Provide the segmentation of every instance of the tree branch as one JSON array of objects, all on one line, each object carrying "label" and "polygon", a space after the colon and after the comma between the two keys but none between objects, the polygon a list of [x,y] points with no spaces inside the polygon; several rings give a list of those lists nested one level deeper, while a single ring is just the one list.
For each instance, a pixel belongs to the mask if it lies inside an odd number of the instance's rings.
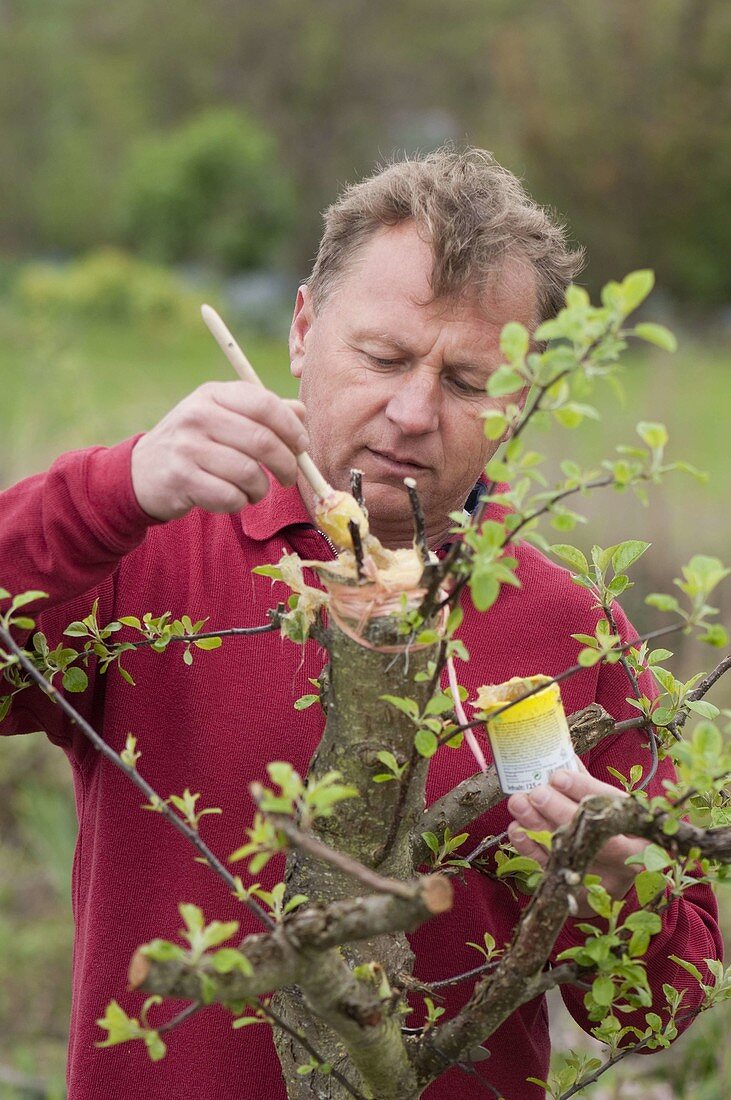
[{"label": "tree branch", "polygon": [[[703,698],[714,684],[720,679],[723,674],[731,669],[731,655],[726,655],[706,677],[702,679],[694,689],[688,693],[687,700],[691,701],[695,701]],[[685,724],[690,712],[686,709],[676,720],[676,728],[679,729]]]},{"label": "tree branch", "polygon": [[312,835],[301,831],[290,818],[281,815],[267,814],[275,827],[285,835],[292,846],[337,869],[354,878],[377,893],[391,895],[408,900],[414,898],[414,887],[399,880],[381,875],[353,858],[325,844]]},{"label": "tree branch", "polygon": [[[34,683],[49,696],[92,743],[96,749],[129,778],[132,782],[172,825],[191,842],[209,866],[219,875],[234,894],[239,895],[238,882],[200,837],[199,833],[185,822],[157,793],[139,774],[135,768],[125,763],[122,759],[66,699],[61,692],[40,673],[5,628],[0,627],[0,639]],[[267,928],[274,928],[274,922],[259,904],[250,898],[242,898],[244,903]]]},{"label": "tree branch", "polygon": [[198,999],[201,994],[201,976],[206,975],[209,994],[206,1000],[224,1002],[252,998],[279,988],[298,983],[300,968],[297,953],[302,950],[317,952],[391,932],[412,930],[432,916],[450,910],[453,898],[452,884],[446,875],[437,874],[426,876],[407,886],[400,896],[378,895],[350,898],[325,904],[314,904],[298,910],[276,926],[271,934],[252,934],[244,938],[238,948],[251,965],[252,973],[218,974],[213,965],[213,955],[205,955],[193,965],[184,958],[161,961],[149,957],[144,946],[138,949],[131,960],[128,975],[130,989],[143,988],[147,991],[183,999]]},{"label": "tree branch", "polygon": [[[705,857],[731,863],[731,827],[712,830],[701,829],[682,821],[672,821],[676,829],[671,836],[664,833],[663,826],[671,818],[667,812],[653,813],[639,800],[632,797],[600,797],[585,799],[570,825],[557,830],[545,873],[518,926],[515,937],[494,971],[477,984],[470,1000],[461,1012],[438,1029],[437,1036],[441,1053],[457,1059],[472,1047],[483,1041],[519,1006],[536,995],[541,988],[542,970],[563,924],[570,913],[570,903],[597,851],[612,836],[624,833],[642,837],[658,844],[675,856],[696,849]],[[431,1080],[441,1072],[439,1060],[423,1045],[416,1059],[421,1084]]]}]

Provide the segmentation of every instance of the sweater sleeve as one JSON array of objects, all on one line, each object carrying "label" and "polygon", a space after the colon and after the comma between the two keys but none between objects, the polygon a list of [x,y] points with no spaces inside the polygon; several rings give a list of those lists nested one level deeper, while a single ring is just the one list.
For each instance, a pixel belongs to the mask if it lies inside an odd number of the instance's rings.
[{"label": "sweater sleeve", "polygon": [[[110,619],[114,588],[114,572],[121,558],[140,544],[153,520],[140,508],[133,491],[131,476],[131,453],[139,435],[112,447],[96,447],[63,455],[45,473],[29,477],[0,495],[0,586],[13,595],[34,589],[47,593],[47,598],[36,600],[26,608],[53,646],[59,643],[67,624],[88,614],[95,599],[99,600],[98,621]],[[31,686],[16,694],[10,711],[0,725],[2,735],[45,729],[52,741],[64,745],[69,737],[64,732],[58,708],[39,690]],[[92,696],[94,669],[89,667],[90,688],[86,695]],[[77,694],[74,705],[83,703]]]},{"label": "sweater sleeve", "polygon": [[[704,996],[697,982],[669,956],[674,955],[694,963],[707,978],[708,972],[704,959],[721,959],[723,948],[715,896],[708,885],[698,884],[685,891],[681,897],[668,900],[662,914],[662,929],[653,937],[643,958],[653,999],[652,1010],[667,1018],[667,1005],[662,989],[664,983],[685,991],[679,1015],[686,1018],[678,1021],[679,1033],[687,1028]],[[646,733],[635,728],[620,735],[606,738],[584,761],[591,773],[599,779],[616,785],[618,781],[608,769],[612,767],[627,777],[633,764],[641,764],[646,775],[651,765],[651,756]],[[618,722],[637,715],[625,700],[630,692],[625,672],[620,664],[602,666],[596,699]],[[593,1025],[588,1019],[583,1002],[583,993],[572,986],[562,987],[562,995],[569,1012],[583,1029],[589,1031]],[[561,951],[583,942],[585,937],[576,929],[577,921],[569,920],[554,946],[553,961]],[[675,776],[674,769],[669,759],[660,761],[656,774],[647,787],[650,796],[664,794],[663,781]],[[620,1017],[622,1026],[633,1025],[644,1031],[647,1008]],[[618,626],[624,641],[637,635],[622,612],[617,610]],[[640,907],[635,891],[631,888],[621,915],[623,919]],[[640,687],[649,698],[657,694],[651,674],[645,672],[640,680]]]}]

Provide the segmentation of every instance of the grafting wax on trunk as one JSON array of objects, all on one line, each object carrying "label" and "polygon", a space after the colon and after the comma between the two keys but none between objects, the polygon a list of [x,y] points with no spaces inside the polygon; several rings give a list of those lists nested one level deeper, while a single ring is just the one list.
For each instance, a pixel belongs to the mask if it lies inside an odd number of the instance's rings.
[{"label": "grafting wax on trunk", "polygon": [[356,523],[363,539],[367,536],[369,531],[367,518],[363,509],[349,493],[332,489],[325,495],[315,501],[315,518],[319,527],[330,539],[338,549],[353,549],[353,544],[348,525],[351,520]]}]

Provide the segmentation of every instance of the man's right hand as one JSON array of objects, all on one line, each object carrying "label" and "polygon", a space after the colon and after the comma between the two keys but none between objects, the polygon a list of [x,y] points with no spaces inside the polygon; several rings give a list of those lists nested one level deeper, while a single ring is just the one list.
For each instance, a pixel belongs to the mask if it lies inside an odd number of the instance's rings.
[{"label": "man's right hand", "polygon": [[294,484],[297,476],[296,454],[307,449],[308,441],[304,423],[305,410],[301,402],[285,400],[257,385],[241,381],[205,383],[175,406],[153,429],[139,439],[132,451],[131,469],[133,489],[141,508],[154,519],[167,520],[181,517],[197,506],[211,512],[235,512],[267,495],[269,483],[261,463],[284,485]]}]

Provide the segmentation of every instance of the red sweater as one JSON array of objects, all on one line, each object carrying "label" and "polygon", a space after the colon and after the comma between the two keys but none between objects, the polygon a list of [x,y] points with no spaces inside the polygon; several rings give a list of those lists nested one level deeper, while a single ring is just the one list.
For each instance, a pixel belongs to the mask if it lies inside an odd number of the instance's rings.
[{"label": "red sweater", "polygon": [[[230,1014],[217,1007],[201,1012],[167,1036],[168,1056],[151,1064],[140,1042],[99,1051],[94,1044],[105,1036],[95,1023],[112,997],[137,1016],[143,996],[125,993],[126,968],[137,945],[156,937],[176,938],[181,900],[202,906],[207,919],[239,920],[242,932],[262,930],[209,869],[194,861],[194,850],[161,817],[140,810],[141,795],[65,718],[46,696],[32,688],[20,693],[0,732],[11,734],[41,729],[66,752],[73,770],[80,830],[73,868],[73,904],[76,925],[69,1072],[71,1100],[129,1100],[133,1097],[164,1097],[168,1100],[281,1100],[286,1094],[267,1027],[232,1031]],[[254,565],[277,562],[284,550],[315,560],[330,557],[329,545],[311,523],[297,490],[275,486],[265,500],[235,516],[211,515],[197,509],[181,520],[156,525],[138,507],[130,481],[131,440],[110,449],[98,448],[62,456],[45,475],[31,477],[0,496],[0,584],[13,593],[42,588],[51,596],[37,622],[53,646],[67,624],[86,615],[98,597],[100,623],[147,612],[206,618],[210,629],[262,624],[267,610],[285,595],[283,586],[250,572]],[[90,675],[89,689],[70,700],[118,752],[130,731],[138,737],[139,770],[163,797],[189,789],[202,795],[198,806],[221,806],[223,815],[203,818],[202,835],[223,859],[242,843],[253,809],[247,785],[265,777],[265,762],[282,758],[304,772],[321,735],[323,716],[316,705],[298,714],[292,705],[322,668],[324,653],[314,642],[301,649],[275,634],[228,639],[216,652],[196,651],[193,667],[184,665],[180,647],[158,654],[142,650],[124,656],[137,685],[131,687],[116,674]],[[530,546],[518,546],[520,589],[505,587],[493,609],[480,616],[465,594],[462,636],[472,660],[457,671],[471,698],[479,685],[535,673],[556,674],[575,661],[578,648],[569,633],[592,632],[597,616],[588,593]],[[475,967],[481,959],[465,941],[481,942],[486,930],[501,944],[509,940],[520,910],[506,885],[469,871],[452,912],[429,922],[412,936],[419,978],[433,980]],[[646,957],[653,989],[667,982],[687,989],[686,1008],[699,1001],[696,983],[668,958],[672,953],[698,962],[721,951],[714,898],[700,885],[670,905]],[[549,1041],[545,1000],[540,998],[522,1007],[487,1043],[493,1055],[476,1070],[508,1100],[536,1100],[543,1092],[525,1079],[547,1075]],[[622,669],[614,664],[584,670],[560,685],[567,714],[597,700],[619,720],[630,716]],[[633,762],[649,763],[642,736],[634,732],[605,740],[586,762],[594,775],[611,782],[608,765],[627,773]],[[430,802],[476,770],[469,750],[441,750],[433,760],[427,788]],[[468,1100],[480,1087],[459,1069],[452,1069],[424,1093],[430,1099]],[[470,843],[506,828],[509,819],[504,803],[473,823]],[[585,1026],[581,991],[563,991],[574,1018]],[[450,1013],[469,996],[469,983],[446,993],[445,1005]],[[280,859],[258,876],[267,887],[283,876]],[[150,1015],[157,1026],[183,1006],[163,1005]],[[570,921],[556,944],[555,953],[577,941]],[[650,788],[659,791],[665,764]]]}]

